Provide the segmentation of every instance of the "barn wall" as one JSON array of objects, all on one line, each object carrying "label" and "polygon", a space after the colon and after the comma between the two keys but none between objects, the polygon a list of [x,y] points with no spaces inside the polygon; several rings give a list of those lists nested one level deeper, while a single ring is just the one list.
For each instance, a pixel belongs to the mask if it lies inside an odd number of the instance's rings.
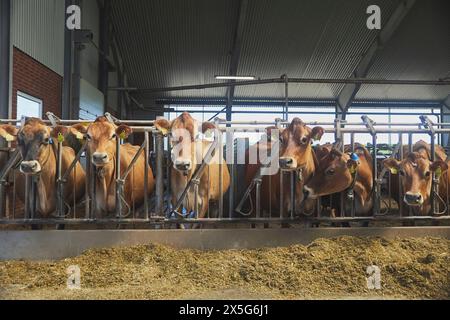
[{"label": "barn wall", "polygon": [[12,17],[11,24],[13,45],[61,76],[63,75],[64,53],[64,36],[65,14],[64,1],[60,0],[15,0],[11,2],[12,6]]},{"label": "barn wall", "polygon": [[43,101],[43,114],[49,111],[59,116],[61,115],[62,83],[62,77],[57,73],[30,56],[15,47],[13,53],[13,80],[12,103],[12,117],[16,119],[17,101],[17,90],[40,99]]}]

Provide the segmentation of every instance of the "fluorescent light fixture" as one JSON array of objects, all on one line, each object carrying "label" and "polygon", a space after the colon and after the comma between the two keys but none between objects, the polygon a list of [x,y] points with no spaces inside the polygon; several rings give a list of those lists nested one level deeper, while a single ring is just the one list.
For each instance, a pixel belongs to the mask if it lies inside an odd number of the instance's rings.
[{"label": "fluorescent light fixture", "polygon": [[254,80],[257,78],[254,76],[216,76],[214,77],[218,80]]}]

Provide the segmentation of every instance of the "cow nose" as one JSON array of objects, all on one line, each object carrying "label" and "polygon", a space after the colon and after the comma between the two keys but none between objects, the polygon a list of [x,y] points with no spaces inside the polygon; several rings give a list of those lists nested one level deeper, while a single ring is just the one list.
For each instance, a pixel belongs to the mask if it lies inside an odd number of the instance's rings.
[{"label": "cow nose", "polygon": [[97,152],[93,154],[93,160],[94,164],[104,164],[108,162],[108,157],[107,153],[97,153]]},{"label": "cow nose", "polygon": [[38,161],[22,161],[20,167],[20,171],[25,174],[35,174],[40,172],[40,165]]},{"label": "cow nose", "polygon": [[404,199],[407,204],[410,205],[418,205],[422,204],[423,200],[423,198],[421,194],[419,193],[415,193],[407,192],[405,195]]},{"label": "cow nose", "polygon": [[293,163],[294,162],[292,158],[280,158],[279,160],[279,164],[281,168],[288,168],[292,167]]},{"label": "cow nose", "polygon": [[179,160],[175,161],[175,166],[177,170],[184,171],[188,171],[192,168],[191,167],[192,164],[190,160]]}]

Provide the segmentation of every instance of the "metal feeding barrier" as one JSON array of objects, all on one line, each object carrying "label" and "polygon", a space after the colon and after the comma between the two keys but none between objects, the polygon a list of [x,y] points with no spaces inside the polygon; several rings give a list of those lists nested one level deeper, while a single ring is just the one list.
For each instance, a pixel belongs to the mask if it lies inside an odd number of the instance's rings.
[{"label": "metal feeding barrier", "polygon": [[[134,133],[143,135],[143,142],[139,145],[127,166],[123,168],[120,160],[124,142],[121,137],[116,137],[114,163],[115,167],[113,180],[115,208],[114,212],[103,212],[98,208],[96,180],[102,173],[92,163],[87,140],[81,140],[81,146],[65,171],[62,166],[63,150],[66,141],[62,138],[52,142],[52,148],[56,159],[54,196],[56,200],[55,213],[44,218],[37,213],[38,186],[39,176],[25,176],[17,169],[22,157],[19,151],[10,141],[1,151],[7,155],[0,169],[0,224],[30,225],[49,224],[136,224],[141,223],[150,225],[240,223],[340,222],[386,220],[441,220],[450,219],[448,184],[446,188],[447,195],[443,198],[439,192],[439,176],[433,172],[430,196],[431,207],[430,214],[418,215],[402,201],[402,184],[398,181],[396,190],[392,190],[392,179],[401,179],[398,175],[394,177],[390,171],[380,166],[377,138],[380,134],[398,135],[398,142],[393,148],[391,156],[401,160],[404,155],[403,135],[408,135],[408,151],[412,152],[414,144],[413,135],[427,133],[430,137],[430,160],[435,161],[436,134],[450,134],[450,124],[433,122],[425,116],[420,116],[420,123],[377,123],[366,116],[362,116],[362,122],[349,122],[343,121],[306,123],[310,126],[323,126],[325,133],[335,134],[334,147],[342,151],[354,152],[358,135],[370,135],[373,173],[373,187],[371,191],[373,206],[370,214],[361,216],[356,214],[354,190],[349,190],[327,197],[317,199],[313,211],[304,209],[305,201],[298,205],[298,194],[305,191],[296,189],[298,180],[306,183],[303,169],[278,171],[278,164],[275,172],[268,174],[273,157],[278,156],[279,140],[272,141],[270,150],[265,156],[265,163],[260,166],[258,161],[251,164],[258,167],[250,177],[248,173],[250,158],[249,137],[263,137],[267,127],[272,125],[281,131],[291,123],[278,119],[273,122],[214,120],[217,129],[202,162],[197,166],[180,197],[171,197],[171,170],[176,170],[170,165],[171,138],[156,129],[153,120],[120,120],[107,114],[106,119],[116,125],[128,124]],[[226,163],[221,160],[217,166],[219,200],[209,204],[206,217],[199,219],[200,180],[207,170],[212,170],[207,166],[217,151],[219,159],[226,158]],[[82,163],[86,173],[84,198],[80,201],[75,198],[76,190],[67,190],[68,179],[75,171],[78,163]],[[143,204],[128,203],[125,198],[125,183],[136,174],[144,176],[143,185],[134,185],[132,190],[144,190]],[[49,113],[44,123],[52,127],[91,122],[62,120]],[[183,203],[188,195],[193,196],[194,206],[193,215],[186,215],[183,211]],[[148,196],[148,178],[150,168],[154,174],[155,191]],[[143,157],[146,165],[142,172],[134,172],[136,164]],[[224,165],[228,169],[230,176],[229,188],[225,188]],[[340,212],[339,216],[327,216],[323,213],[329,209]],[[18,192],[24,192],[22,207],[19,200]],[[262,195],[263,188],[268,188],[268,199]],[[16,123],[16,120],[0,120],[0,123]],[[276,184],[280,186],[278,194],[274,194],[273,189]],[[67,192],[72,194],[72,203],[68,203]],[[345,137],[349,137],[350,145],[344,146]],[[261,153],[252,159],[261,159]],[[395,199],[397,208],[392,205]]]}]

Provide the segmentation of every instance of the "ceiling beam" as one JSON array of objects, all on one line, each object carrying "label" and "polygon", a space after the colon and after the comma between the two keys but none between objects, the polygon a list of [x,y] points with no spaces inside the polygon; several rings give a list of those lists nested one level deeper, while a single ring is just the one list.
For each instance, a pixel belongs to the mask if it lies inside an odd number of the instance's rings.
[{"label": "ceiling beam", "polygon": [[[366,53],[362,57],[359,63],[353,72],[353,78],[363,78],[367,77],[369,69],[373,64],[377,55],[382,51],[385,45],[390,39],[401,22],[415,2],[415,0],[403,0],[396,9]],[[351,105],[362,84],[354,84],[346,84],[338,95],[337,101],[337,105],[340,110],[344,112],[348,111],[348,110]]]},{"label": "ceiling beam", "polygon": [[[247,14],[248,0],[241,0],[240,3],[238,20],[237,21],[233,43],[233,46],[231,54],[231,58],[229,74],[231,76],[237,76],[238,68],[241,54],[242,44],[242,40],[245,22]],[[227,120],[231,122],[232,108],[235,91],[235,86],[227,87],[226,100],[227,100],[226,107]]]}]

